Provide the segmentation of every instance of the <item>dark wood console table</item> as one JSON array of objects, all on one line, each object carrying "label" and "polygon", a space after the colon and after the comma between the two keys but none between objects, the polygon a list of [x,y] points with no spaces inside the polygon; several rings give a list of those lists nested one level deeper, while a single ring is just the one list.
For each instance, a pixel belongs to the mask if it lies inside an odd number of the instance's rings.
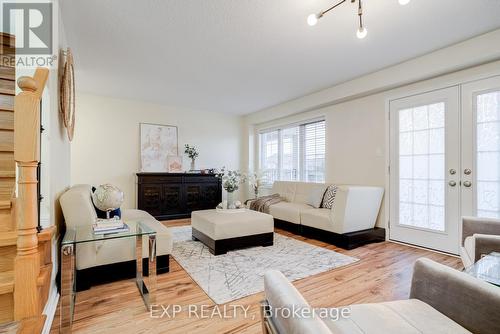
[{"label": "dark wood console table", "polygon": [[222,188],[220,179],[215,174],[183,173],[137,173],[138,179],[138,209],[146,211],[159,220],[164,220],[185,218],[189,218],[192,211],[208,209],[214,209],[222,200]]}]

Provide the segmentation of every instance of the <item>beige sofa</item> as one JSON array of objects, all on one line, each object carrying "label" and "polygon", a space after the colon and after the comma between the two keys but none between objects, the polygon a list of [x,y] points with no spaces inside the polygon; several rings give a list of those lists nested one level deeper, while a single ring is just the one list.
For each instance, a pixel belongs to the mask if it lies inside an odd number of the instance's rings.
[{"label": "beige sofa", "polygon": [[[346,316],[333,319],[336,314],[329,308],[327,313],[317,309],[314,317],[310,315],[313,310],[291,283],[279,271],[268,271],[264,278],[266,299],[262,304],[263,324],[264,334],[329,334],[333,333],[344,334],[360,333],[373,334],[390,334],[421,333],[428,334],[451,333],[467,333],[492,334],[500,333],[500,322],[498,318],[500,311],[500,289],[467,274],[424,258],[417,260],[414,270],[409,299],[372,304],[361,304],[344,307]],[[301,311],[288,316],[290,308]]]},{"label": "beige sofa", "polygon": [[[135,238],[124,238],[105,241],[79,244],[76,250],[76,264],[78,291],[99,283],[122,278],[135,277]],[[95,222],[97,215],[91,199],[91,185],[75,185],[65,192],[60,198],[60,202],[64,217],[66,228],[73,228],[83,225],[90,225]],[[130,221],[140,221],[156,231],[157,272],[160,273],[169,271],[169,254],[171,253],[173,244],[171,231],[146,212],[140,210],[126,209],[122,211],[122,218],[125,222]],[[143,258],[148,258],[148,251],[147,238],[143,238]]]},{"label": "beige sofa", "polygon": [[282,181],[275,181],[271,190],[271,194],[279,194],[285,201],[269,206],[269,212],[277,221],[277,226],[302,234],[323,239],[324,241],[333,243],[345,248],[353,248],[367,242],[385,240],[385,230],[375,227],[384,192],[383,187],[377,187],[346,185],[339,185],[337,191],[332,209],[316,208],[310,205],[311,197],[326,190],[329,184]]}]

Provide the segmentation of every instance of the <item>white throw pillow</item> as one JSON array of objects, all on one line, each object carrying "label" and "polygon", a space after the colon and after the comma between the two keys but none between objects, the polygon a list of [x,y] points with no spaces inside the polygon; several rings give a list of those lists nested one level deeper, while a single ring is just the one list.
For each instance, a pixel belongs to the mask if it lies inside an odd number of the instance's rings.
[{"label": "white throw pillow", "polygon": [[313,190],[309,193],[306,204],[313,206],[315,208],[320,208],[322,203],[323,197],[326,190],[326,187],[322,186],[318,186],[313,188]]}]

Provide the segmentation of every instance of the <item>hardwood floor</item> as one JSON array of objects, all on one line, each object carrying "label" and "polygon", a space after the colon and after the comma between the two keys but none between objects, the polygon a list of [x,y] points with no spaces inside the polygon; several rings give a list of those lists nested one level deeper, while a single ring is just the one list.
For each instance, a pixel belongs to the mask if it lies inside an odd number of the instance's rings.
[{"label": "hardwood floor", "polygon": [[[187,305],[209,305],[209,313],[214,309],[214,303],[172,257],[169,273],[158,276],[158,294],[157,303],[166,307],[177,303],[186,309],[173,319],[166,318],[151,318],[144,305],[133,280],[127,280],[95,287],[89,290],[78,293],[77,297],[73,329],[74,333],[186,333],[261,333],[259,303],[263,298],[263,293],[246,297],[228,304],[250,307],[246,317],[241,309],[236,317],[229,319],[204,319],[188,318]],[[424,250],[388,242],[367,245],[350,251],[343,250],[321,242],[294,235],[285,231],[277,230],[281,234],[319,246],[334,250],[361,259],[357,263],[296,281],[293,283],[313,307],[332,307],[356,303],[377,302],[408,298],[413,263],[420,257],[426,257],[458,269],[462,268],[461,259]],[[180,226],[189,224],[189,220],[163,222],[168,226]],[[50,333],[57,333],[59,325],[58,309]]]}]

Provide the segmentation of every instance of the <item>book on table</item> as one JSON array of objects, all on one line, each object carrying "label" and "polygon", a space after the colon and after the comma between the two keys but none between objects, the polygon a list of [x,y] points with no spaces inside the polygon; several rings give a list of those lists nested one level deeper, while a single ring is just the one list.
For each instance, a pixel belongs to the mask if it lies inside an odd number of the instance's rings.
[{"label": "book on table", "polygon": [[128,225],[123,222],[124,221],[114,219],[108,220],[103,220],[97,220],[93,225],[93,230],[95,234],[103,234],[112,233],[125,232],[129,231],[129,229]]}]

